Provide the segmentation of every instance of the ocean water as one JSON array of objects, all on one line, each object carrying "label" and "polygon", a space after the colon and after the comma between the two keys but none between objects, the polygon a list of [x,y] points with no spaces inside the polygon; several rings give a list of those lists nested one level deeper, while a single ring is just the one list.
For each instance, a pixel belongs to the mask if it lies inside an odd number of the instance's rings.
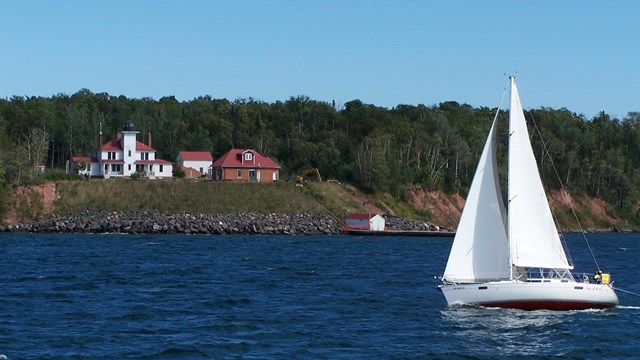
[{"label": "ocean water", "polygon": [[[208,236],[60,235],[20,235],[0,234],[0,288],[0,354],[11,360],[18,359],[456,359],[632,358],[640,355],[640,299],[638,234],[589,234],[590,243],[603,270],[611,272],[622,304],[614,310],[562,312],[491,309],[464,307],[448,308],[434,278],[443,272],[452,238],[384,237]],[[568,243],[579,271],[593,272],[594,264],[581,236],[569,234]]]}]

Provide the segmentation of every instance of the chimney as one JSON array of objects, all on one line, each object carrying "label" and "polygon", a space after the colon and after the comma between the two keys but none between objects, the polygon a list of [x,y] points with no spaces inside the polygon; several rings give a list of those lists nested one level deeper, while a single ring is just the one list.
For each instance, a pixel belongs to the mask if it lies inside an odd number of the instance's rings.
[{"label": "chimney", "polygon": [[148,134],[148,146],[151,147],[152,147],[152,136],[150,131]]}]

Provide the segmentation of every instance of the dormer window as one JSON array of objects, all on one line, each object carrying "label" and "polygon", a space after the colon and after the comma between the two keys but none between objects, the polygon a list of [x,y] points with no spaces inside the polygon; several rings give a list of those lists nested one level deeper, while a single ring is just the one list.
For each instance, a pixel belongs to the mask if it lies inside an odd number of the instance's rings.
[{"label": "dormer window", "polygon": [[244,154],[244,160],[247,161],[252,161],[253,159],[253,154],[249,152],[248,152]]}]

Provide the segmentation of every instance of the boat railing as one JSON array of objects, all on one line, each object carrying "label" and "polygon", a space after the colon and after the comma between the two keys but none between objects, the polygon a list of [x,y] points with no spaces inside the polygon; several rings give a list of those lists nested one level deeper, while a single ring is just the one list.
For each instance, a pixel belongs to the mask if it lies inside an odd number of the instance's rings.
[{"label": "boat railing", "polygon": [[569,270],[565,269],[543,268],[528,268],[526,272],[527,277],[525,281],[532,282],[542,282],[553,279],[558,280],[565,282],[571,281],[575,281],[573,274]]},{"label": "boat railing", "polygon": [[580,275],[576,275],[576,280],[577,282],[597,284],[602,284],[606,285],[613,284],[613,281],[611,281],[611,277],[609,273],[601,273],[597,274],[591,273],[583,273]]}]

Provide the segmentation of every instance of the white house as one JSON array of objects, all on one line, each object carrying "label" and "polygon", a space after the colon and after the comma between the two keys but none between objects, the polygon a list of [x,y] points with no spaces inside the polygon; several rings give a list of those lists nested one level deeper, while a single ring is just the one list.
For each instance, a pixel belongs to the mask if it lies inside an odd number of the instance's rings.
[{"label": "white house", "polygon": [[213,158],[210,152],[204,151],[180,151],[176,158],[176,162],[185,168],[189,168],[194,169],[200,173],[204,175],[211,175],[212,166],[213,162]]},{"label": "white house", "polygon": [[122,132],[118,133],[117,138],[103,144],[102,141],[102,132],[100,132],[100,145],[94,152],[92,157],[87,162],[87,158],[74,157],[76,159],[82,159],[85,166],[85,169],[79,169],[78,173],[82,175],[87,175],[91,177],[102,177],[106,178],[115,177],[129,177],[137,172],[143,176],[152,179],[172,178],[172,166],[171,162],[162,159],[156,158],[156,150],[151,147],[151,137],[149,137],[149,144],[145,144],[137,140],[138,131],[136,131],[131,120],[128,120],[125,125]]},{"label": "white house", "polygon": [[362,230],[385,231],[385,219],[381,215],[375,214],[350,214],[346,216],[345,222],[348,227],[352,229]]}]

